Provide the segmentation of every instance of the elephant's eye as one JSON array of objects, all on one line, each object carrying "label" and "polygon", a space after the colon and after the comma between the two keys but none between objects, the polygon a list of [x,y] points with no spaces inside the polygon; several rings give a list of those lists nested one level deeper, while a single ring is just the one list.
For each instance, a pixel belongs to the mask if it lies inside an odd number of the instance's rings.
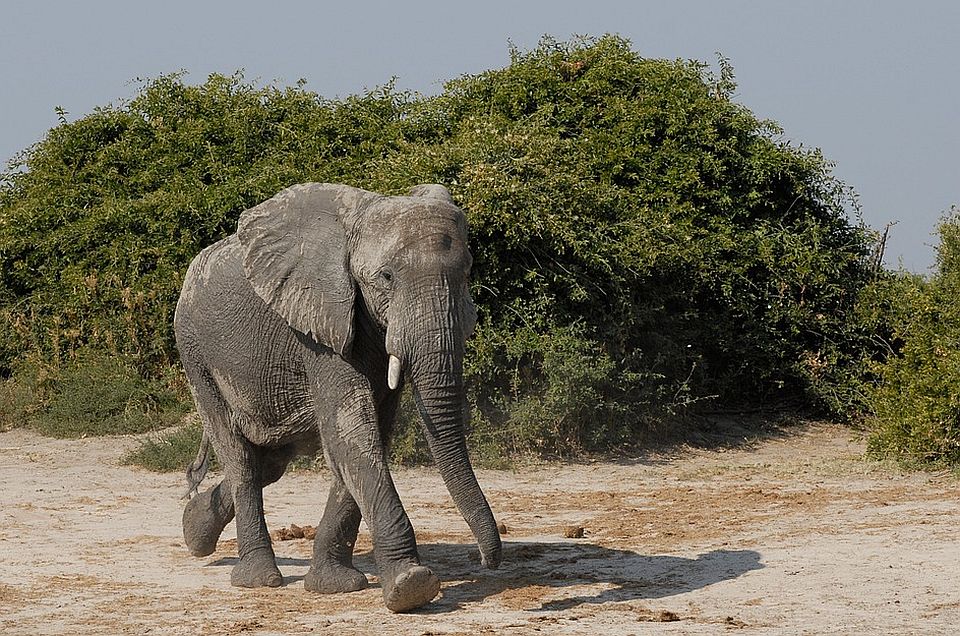
[{"label": "elephant's eye", "polygon": [[393,271],[385,269],[380,271],[380,277],[385,283],[390,284],[393,279]]}]

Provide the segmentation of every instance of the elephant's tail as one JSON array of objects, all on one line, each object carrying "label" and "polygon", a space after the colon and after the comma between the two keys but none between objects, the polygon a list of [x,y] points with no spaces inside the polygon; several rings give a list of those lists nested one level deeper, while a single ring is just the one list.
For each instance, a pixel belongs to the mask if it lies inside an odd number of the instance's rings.
[{"label": "elephant's tail", "polygon": [[211,445],[206,430],[204,429],[199,449],[196,458],[186,469],[186,478],[188,487],[186,492],[184,498],[188,499],[197,494],[199,486],[209,469]]}]

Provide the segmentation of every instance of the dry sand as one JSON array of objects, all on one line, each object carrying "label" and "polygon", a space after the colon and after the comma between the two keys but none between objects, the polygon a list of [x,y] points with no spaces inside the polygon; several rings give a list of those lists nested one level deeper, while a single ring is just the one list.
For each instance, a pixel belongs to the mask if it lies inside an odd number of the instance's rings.
[{"label": "dry sand", "polygon": [[[691,449],[619,463],[539,466],[514,472],[480,471],[479,477],[498,519],[506,525],[504,563],[498,571],[481,570],[471,536],[433,469],[397,470],[394,476],[417,533],[423,561],[444,580],[440,598],[413,614],[395,615],[384,609],[365,527],[361,528],[357,564],[375,584],[361,593],[325,596],[304,592],[302,582],[312,547],[305,538],[275,543],[285,586],[277,589],[243,590],[228,585],[236,547],[231,523],[215,555],[199,559],[188,556],[180,535],[182,478],[118,465],[119,456],[136,441],[129,438],[53,441],[19,429],[0,435],[0,634],[72,634],[257,634],[619,634],[960,634],[960,483],[946,474],[906,474],[861,460],[863,445],[847,428],[808,424],[773,438],[730,450]],[[317,523],[328,483],[324,472],[294,472],[264,492],[270,529]]]}]

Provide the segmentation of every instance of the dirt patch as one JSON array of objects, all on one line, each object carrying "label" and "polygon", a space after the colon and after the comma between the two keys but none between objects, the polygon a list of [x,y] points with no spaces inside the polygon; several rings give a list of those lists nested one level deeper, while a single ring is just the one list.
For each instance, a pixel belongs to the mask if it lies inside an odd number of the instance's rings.
[{"label": "dirt patch", "polygon": [[570,634],[625,633],[692,634],[739,633],[950,634],[960,622],[960,487],[951,475],[909,474],[861,461],[862,442],[840,427],[813,425],[735,450],[684,450],[668,456],[648,456],[617,464],[549,465],[513,472],[482,471],[479,478],[504,529],[504,563],[498,571],[482,570],[473,540],[434,470],[395,470],[395,479],[416,530],[422,559],[444,580],[440,598],[412,615],[393,615],[383,607],[368,531],[362,526],[355,561],[373,586],[353,594],[324,596],[305,592],[301,584],[312,553],[311,530],[321,516],[328,480],[323,473],[298,472],[288,475],[265,492],[265,507],[285,585],[275,590],[240,590],[228,584],[237,549],[231,524],[213,556],[190,558],[180,538],[181,476],[152,474],[118,465],[130,439],[58,441],[17,430],[0,434],[0,480],[4,485],[0,515],[0,624],[1,634],[199,634],[203,635],[342,634]]}]

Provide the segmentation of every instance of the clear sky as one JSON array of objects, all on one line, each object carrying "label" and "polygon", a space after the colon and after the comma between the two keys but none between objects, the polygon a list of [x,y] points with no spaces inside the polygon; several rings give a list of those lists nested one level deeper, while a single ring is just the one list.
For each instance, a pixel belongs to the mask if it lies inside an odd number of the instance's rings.
[{"label": "clear sky", "polygon": [[58,121],[53,108],[63,106],[71,120],[103,105],[134,96],[140,79],[184,69],[188,81],[201,82],[212,72],[230,74],[242,68],[247,79],[290,84],[306,78],[307,88],[327,97],[341,97],[383,84],[395,76],[399,87],[433,95],[447,79],[508,64],[510,44],[531,49],[544,33],[565,41],[573,35],[621,34],[645,57],[700,59],[715,65],[717,51],[733,63],[739,86],[735,99],[759,116],[780,122],[790,142],[820,149],[835,165],[835,174],[858,191],[864,220],[875,229],[895,220],[887,250],[887,265],[924,273],[934,261],[934,225],[960,198],[960,2],[949,0],[884,1],[850,0],[663,0],[658,2],[591,0],[485,0],[471,3],[434,0],[324,2],[320,0],[165,0],[161,2],[25,0],[3,4],[0,21],[0,164],[42,137]]}]

